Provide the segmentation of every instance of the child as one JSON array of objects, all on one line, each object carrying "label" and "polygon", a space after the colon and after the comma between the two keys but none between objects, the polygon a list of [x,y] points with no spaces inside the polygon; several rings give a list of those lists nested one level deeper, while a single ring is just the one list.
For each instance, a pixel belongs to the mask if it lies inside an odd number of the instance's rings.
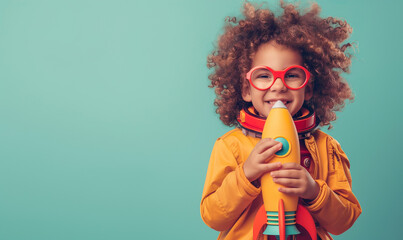
[{"label": "child", "polygon": [[[344,51],[352,45],[342,43],[351,34],[351,27],[345,22],[331,17],[323,19],[319,17],[320,8],[315,3],[304,15],[294,5],[281,2],[281,6],[284,10],[283,15],[276,17],[269,9],[260,9],[249,3],[245,3],[243,13],[245,18],[241,20],[227,18],[228,23],[223,34],[218,41],[218,48],[208,57],[208,66],[215,70],[209,77],[217,95],[215,102],[216,110],[224,124],[237,127],[217,140],[212,151],[201,202],[201,215],[204,222],[212,228],[220,232],[218,239],[252,239],[253,222],[258,209],[262,204],[261,190],[259,180],[263,173],[270,172],[275,182],[282,185],[279,191],[299,197],[300,201],[310,212],[317,227],[318,239],[333,239],[329,234],[340,234],[350,228],[361,213],[361,208],[351,189],[351,178],[349,168],[349,161],[336,140],[316,128],[318,124],[331,127],[330,122],[336,119],[335,111],[344,107],[344,100],[353,98],[350,88],[340,75],[343,72],[348,72],[351,63],[350,56]],[[259,124],[264,121],[276,100],[281,100],[287,107],[294,119],[307,120],[307,128],[300,130],[301,164],[275,164],[268,161],[273,154],[281,149],[282,144],[271,139],[260,139]],[[284,75],[275,79],[271,76],[281,74],[284,69]],[[246,117],[254,119],[251,123]]]}]

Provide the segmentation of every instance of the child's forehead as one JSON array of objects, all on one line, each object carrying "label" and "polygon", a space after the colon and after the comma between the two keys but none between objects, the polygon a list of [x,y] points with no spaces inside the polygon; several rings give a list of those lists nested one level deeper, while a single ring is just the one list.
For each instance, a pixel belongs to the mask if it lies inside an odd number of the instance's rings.
[{"label": "child's forehead", "polygon": [[291,48],[277,43],[273,41],[270,41],[259,46],[252,59],[252,67],[262,65],[268,66],[280,70],[284,69],[292,65],[301,65],[303,61],[301,54],[297,51]]}]

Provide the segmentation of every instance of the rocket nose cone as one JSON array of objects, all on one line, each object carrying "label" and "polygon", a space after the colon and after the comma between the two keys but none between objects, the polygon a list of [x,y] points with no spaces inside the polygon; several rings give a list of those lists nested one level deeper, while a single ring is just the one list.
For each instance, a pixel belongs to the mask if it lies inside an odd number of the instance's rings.
[{"label": "rocket nose cone", "polygon": [[278,100],[273,106],[272,109],[277,108],[283,108],[287,109],[287,108],[282,101]]}]

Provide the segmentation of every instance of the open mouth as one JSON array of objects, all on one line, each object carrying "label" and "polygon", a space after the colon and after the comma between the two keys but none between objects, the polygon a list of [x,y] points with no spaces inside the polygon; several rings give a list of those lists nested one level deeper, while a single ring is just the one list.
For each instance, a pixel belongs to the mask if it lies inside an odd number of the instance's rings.
[{"label": "open mouth", "polygon": [[[274,100],[270,101],[266,101],[271,105],[274,105],[279,100]],[[286,104],[286,106],[292,101],[281,100],[280,101],[282,101],[285,106]]]}]

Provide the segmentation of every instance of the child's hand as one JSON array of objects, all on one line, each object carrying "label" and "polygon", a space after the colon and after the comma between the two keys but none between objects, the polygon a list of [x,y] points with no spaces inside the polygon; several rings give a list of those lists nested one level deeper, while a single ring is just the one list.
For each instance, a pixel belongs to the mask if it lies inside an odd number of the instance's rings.
[{"label": "child's hand", "polygon": [[284,163],[280,169],[276,171],[272,171],[271,174],[274,182],[280,184],[284,186],[279,188],[279,191],[291,195],[295,195],[299,197],[304,199],[311,200],[315,199],[319,193],[320,188],[319,186],[306,169],[299,164],[295,163]]},{"label": "child's hand", "polygon": [[282,163],[268,163],[268,161],[275,153],[281,149],[282,145],[281,143],[274,140],[270,138],[266,138],[259,141],[254,148],[245,162],[243,168],[246,178],[251,182],[252,182],[259,178],[263,174],[280,168]]}]

